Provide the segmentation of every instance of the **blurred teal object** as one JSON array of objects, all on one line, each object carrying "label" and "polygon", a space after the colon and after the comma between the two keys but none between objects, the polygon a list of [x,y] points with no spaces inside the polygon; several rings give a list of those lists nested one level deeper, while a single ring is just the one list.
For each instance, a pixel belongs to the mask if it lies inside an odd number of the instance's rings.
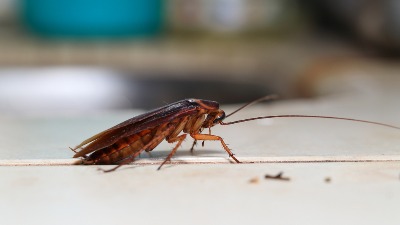
[{"label": "blurred teal object", "polygon": [[20,5],[22,20],[30,30],[41,35],[67,37],[110,37],[133,36],[153,36],[159,34],[162,28],[163,20],[163,0],[22,0]]}]

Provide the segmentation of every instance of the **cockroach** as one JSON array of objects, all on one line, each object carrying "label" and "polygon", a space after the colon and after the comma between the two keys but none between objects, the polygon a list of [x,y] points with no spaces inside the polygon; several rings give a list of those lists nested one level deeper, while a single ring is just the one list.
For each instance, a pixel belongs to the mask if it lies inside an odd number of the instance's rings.
[{"label": "cockroach", "polygon": [[[188,134],[194,139],[191,152],[197,141],[219,141],[224,149],[235,162],[240,163],[224,141],[222,137],[211,134],[211,128],[217,124],[224,125],[230,125],[255,120],[271,118],[293,118],[298,117],[346,120],[367,123],[400,129],[400,127],[390,125],[377,122],[348,118],[328,116],[302,115],[280,115],[264,116],[244,119],[225,123],[223,120],[252,104],[262,101],[275,99],[276,95],[269,95],[248,103],[227,115],[219,107],[219,103],[215,101],[196,99],[185,99],[156,109],[129,119],[84,141],[71,150],[75,152],[74,158],[83,157],[82,164],[89,165],[102,165],[113,164],[118,166],[104,172],[113,171],[123,165],[133,162],[143,151],[150,152],[165,139],[169,143],[176,143],[175,146],[158,168],[158,171],[167,161],[168,163]],[[202,133],[204,129],[208,129],[208,134]]]}]

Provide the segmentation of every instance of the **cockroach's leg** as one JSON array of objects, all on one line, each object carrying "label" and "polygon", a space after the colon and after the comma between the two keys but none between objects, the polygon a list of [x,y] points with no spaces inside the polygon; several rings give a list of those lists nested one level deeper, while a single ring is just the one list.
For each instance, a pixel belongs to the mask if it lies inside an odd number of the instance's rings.
[{"label": "cockroach's leg", "polygon": [[[194,151],[194,147],[197,145],[197,141],[198,140],[194,139],[192,146],[190,150],[190,151],[193,156]],[[200,128],[199,134],[200,132],[201,134],[204,128]],[[202,143],[202,147],[204,147],[204,143]]]},{"label": "cockroach's leg", "polygon": [[193,156],[194,148],[197,144],[197,140],[194,140],[192,146],[190,150],[190,151]]},{"label": "cockroach's leg", "polygon": [[185,139],[187,135],[188,134],[184,134],[180,135],[180,136],[169,139],[168,142],[171,143],[178,141],[178,143],[176,145],[167,157],[163,162],[158,168],[157,170],[160,170],[163,165],[167,162],[171,160],[172,157],[176,152],[179,147]]},{"label": "cockroach's leg", "polygon": [[213,135],[205,134],[191,134],[191,137],[195,139],[196,140],[202,140],[204,141],[208,140],[213,141],[220,141],[224,149],[229,155],[231,157],[238,163],[240,163],[240,162],[234,155],[228,147],[226,143],[225,143],[221,137]]},{"label": "cockroach's leg", "polygon": [[120,164],[108,170],[102,169],[103,168],[99,168],[97,169],[105,173],[112,172],[116,170],[120,167],[124,165],[126,165],[134,161],[134,159],[136,158],[132,157],[133,158],[129,157],[125,159],[120,162]]}]

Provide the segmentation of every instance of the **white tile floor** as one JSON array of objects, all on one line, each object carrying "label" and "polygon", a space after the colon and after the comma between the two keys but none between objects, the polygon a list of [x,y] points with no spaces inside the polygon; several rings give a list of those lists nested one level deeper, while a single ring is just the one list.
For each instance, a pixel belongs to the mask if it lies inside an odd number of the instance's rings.
[{"label": "white tile floor", "polygon": [[[180,165],[166,166],[162,171],[156,171],[157,166],[128,166],[114,173],[105,174],[96,170],[96,166],[12,167],[1,167],[0,191],[1,195],[0,208],[2,224],[165,224],[399,224],[400,218],[398,211],[400,204],[400,162],[381,163],[300,163],[246,164],[234,165],[226,164]],[[267,174],[275,175],[283,171],[285,177],[289,177],[291,181],[267,180],[263,177]],[[252,178],[258,181],[251,182]]]},{"label": "white tile floor", "polygon": [[[164,143],[152,153],[151,158],[144,154],[138,164],[125,167],[113,173],[105,174],[98,171],[96,166],[70,166],[72,153],[67,148],[98,132],[132,116],[133,112],[115,112],[93,116],[22,117],[12,116],[0,116],[0,174],[0,211],[2,224],[125,224],[129,223],[148,224],[350,224],[400,224],[400,131],[388,128],[351,122],[310,119],[279,119],[249,123],[225,127],[215,127],[212,132],[223,137],[238,157],[244,161],[265,161],[261,163],[230,164],[219,143],[206,142],[204,149],[200,145],[193,156],[188,153],[191,141],[186,142],[173,161],[180,165],[167,165],[160,171],[156,171],[157,165],[143,165],[156,162],[167,155],[172,146]],[[314,114],[352,117],[400,125],[400,109],[396,99],[386,99],[386,103],[372,103],[362,98],[336,98],[310,101],[282,102],[264,106],[254,106],[231,119],[270,114]],[[283,171],[285,176],[290,177],[290,181],[269,180],[263,179],[266,174],[275,175]],[[23,163],[42,166],[10,166]],[[312,163],[293,163],[299,161],[315,161]],[[357,161],[353,162],[328,162],[323,161]],[[228,112],[235,107],[228,107]]]}]

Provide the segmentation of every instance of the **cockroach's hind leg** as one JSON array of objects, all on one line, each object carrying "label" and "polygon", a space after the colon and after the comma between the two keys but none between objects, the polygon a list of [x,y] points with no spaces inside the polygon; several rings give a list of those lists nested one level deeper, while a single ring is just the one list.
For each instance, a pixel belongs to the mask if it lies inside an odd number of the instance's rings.
[{"label": "cockroach's hind leg", "polygon": [[167,157],[158,168],[157,170],[160,170],[163,165],[167,162],[171,160],[172,157],[176,152],[179,147],[185,139],[187,135],[185,134],[183,134],[177,137],[171,138],[167,140],[170,144],[171,143],[178,141],[178,143],[176,145]]},{"label": "cockroach's hind leg", "polygon": [[103,171],[101,172],[107,173],[112,172],[116,170],[123,165],[124,165],[126,164],[122,164],[118,165],[110,169],[106,170],[99,167],[99,168],[96,169],[99,171]]},{"label": "cockroach's hind leg", "polygon": [[119,164],[112,168],[107,170],[100,168],[98,168],[98,170],[103,172],[105,173],[112,172],[116,170],[122,166],[125,165],[129,164],[135,161],[135,159],[137,155],[136,154],[134,155],[128,156],[128,157],[122,160],[121,160]]},{"label": "cockroach's hind leg", "polygon": [[120,161],[119,162],[117,166],[116,164],[116,166],[112,168],[107,170],[100,168],[97,169],[105,173],[112,172],[116,170],[122,166],[125,165],[129,164],[135,161],[135,159],[143,150],[138,152],[133,155],[131,155]]}]

